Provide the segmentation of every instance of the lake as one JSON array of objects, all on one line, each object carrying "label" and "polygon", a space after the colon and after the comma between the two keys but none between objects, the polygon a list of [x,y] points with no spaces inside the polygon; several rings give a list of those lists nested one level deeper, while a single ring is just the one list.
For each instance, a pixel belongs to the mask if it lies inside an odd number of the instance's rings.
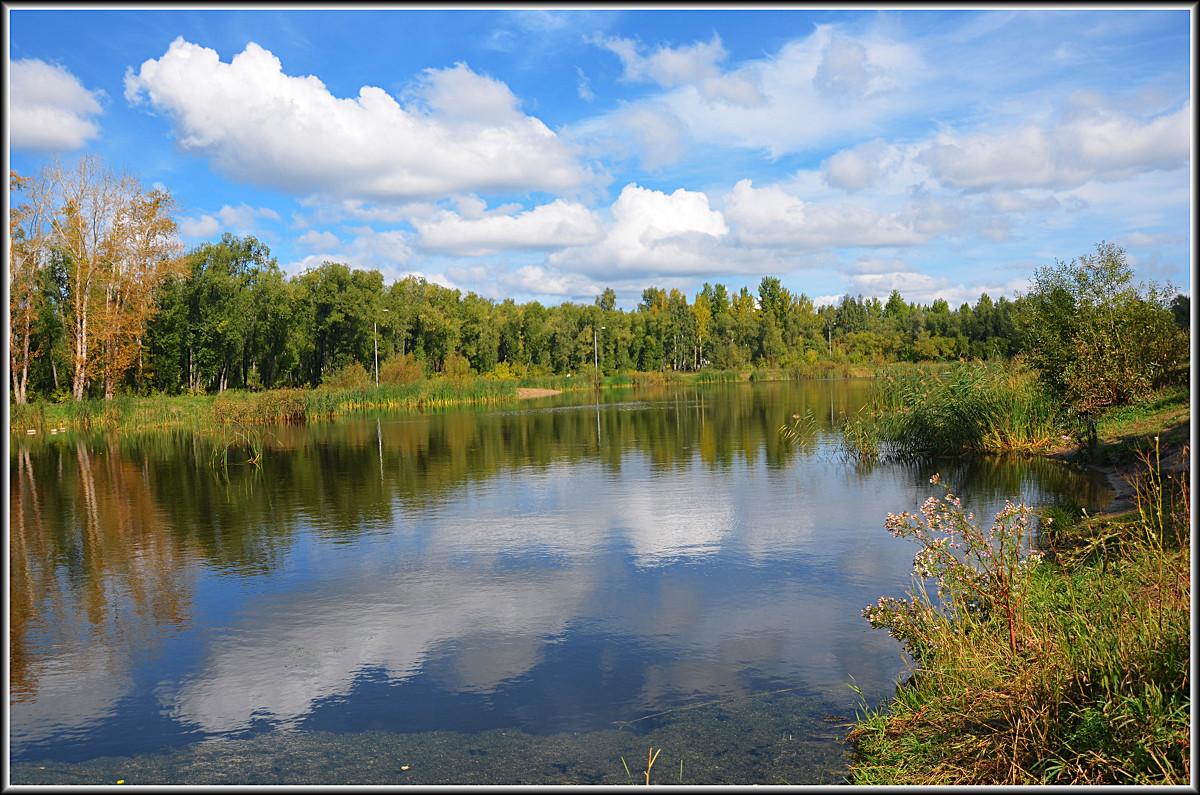
[{"label": "lake", "polygon": [[[1066,498],[1095,509],[1112,495],[1098,475],[1046,460],[959,459],[860,466],[840,452],[836,424],[863,404],[869,381],[836,380],[624,389],[571,393],[498,407],[417,414],[375,414],[264,430],[261,466],[244,463],[247,448],[234,439],[225,468],[214,457],[229,439],[190,432],[12,437],[10,456],[10,746],[13,783],[517,784],[611,783],[727,783],[802,784],[845,781],[847,726],[857,712],[886,704],[909,671],[899,644],[860,616],[880,595],[903,596],[916,547],[884,531],[886,513],[915,510],[936,491],[928,479],[937,471],[976,515],[989,520],[1010,497],[1040,504]],[[795,415],[810,418],[809,445],[787,443],[778,432]]]}]

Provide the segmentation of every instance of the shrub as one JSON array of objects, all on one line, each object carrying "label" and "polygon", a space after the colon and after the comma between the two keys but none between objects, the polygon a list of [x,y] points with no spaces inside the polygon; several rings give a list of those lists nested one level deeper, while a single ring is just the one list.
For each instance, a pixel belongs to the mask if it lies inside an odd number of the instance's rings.
[{"label": "shrub", "polygon": [[1046,390],[1079,412],[1094,413],[1103,406],[1125,404],[1179,378],[1188,355],[1188,341],[1171,310],[1171,290],[1160,292],[1157,287],[1134,288],[1132,272],[1120,247],[1104,241],[1097,246],[1095,254],[1036,270],[1031,291],[1024,298],[1017,320],[1020,339]]},{"label": "shrub", "polygon": [[338,370],[335,370],[324,378],[320,386],[324,388],[339,389],[348,389],[365,388],[371,385],[373,380],[371,375],[362,364],[356,360]]},{"label": "shrub", "polygon": [[390,384],[403,385],[413,383],[424,377],[423,367],[415,358],[413,354],[409,352],[389,359],[381,365],[379,375],[380,384]]},{"label": "shrub", "polygon": [[442,373],[443,377],[456,384],[460,384],[466,380],[470,375],[470,364],[468,359],[460,353],[456,351],[449,354],[444,361],[442,368]]}]

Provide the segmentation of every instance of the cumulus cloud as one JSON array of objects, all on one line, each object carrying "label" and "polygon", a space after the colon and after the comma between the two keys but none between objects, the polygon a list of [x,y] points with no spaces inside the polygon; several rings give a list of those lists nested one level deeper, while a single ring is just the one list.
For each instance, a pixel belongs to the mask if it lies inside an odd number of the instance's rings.
[{"label": "cumulus cloud", "polygon": [[877,139],[871,142],[835,154],[823,165],[822,176],[827,185],[851,192],[862,190],[875,184],[897,165],[891,149],[883,139]]},{"label": "cumulus cloud", "polygon": [[598,294],[604,289],[595,282],[584,276],[535,265],[527,265],[510,272],[502,273],[499,277],[500,284],[505,288],[506,294],[518,293],[559,297],[567,299]]},{"label": "cumulus cloud", "polygon": [[592,212],[580,204],[560,199],[514,215],[501,213],[473,214],[444,211],[431,220],[414,222],[422,249],[432,252],[468,256],[485,256],[512,249],[548,249],[582,245],[597,241],[602,237],[601,224]]},{"label": "cumulus cloud", "polygon": [[493,192],[540,190],[553,192],[574,189],[589,178],[557,136],[539,120],[521,113],[518,100],[503,83],[475,73],[465,64],[427,70],[409,96],[407,108],[380,88],[364,85],[356,98],[336,98],[316,76],[296,77],[284,74],[279,58],[252,42],[228,63],[221,62],[217,52],[177,38],[161,58],[146,60],[137,71],[127,70],[124,95],[133,104],[145,102],[170,117],[182,150],[207,157],[224,176],[286,191],[390,202],[470,191]]},{"label": "cumulus cloud", "polygon": [[180,220],[180,234],[186,238],[204,238],[213,237],[223,231],[229,231],[242,235],[256,233],[260,228],[262,220],[277,221],[282,220],[276,211],[267,207],[255,208],[243,203],[236,207],[225,205],[215,214],[203,214],[196,218],[186,217]]},{"label": "cumulus cloud", "polygon": [[1077,92],[1069,99],[1068,108],[1056,126],[1030,125],[995,133],[954,134],[949,132],[939,134],[931,146],[918,157],[944,185],[969,190],[1038,188],[1071,189],[1093,180],[1125,179],[1141,172],[1184,167],[1191,159],[1191,129],[1190,100],[1176,111],[1147,119],[1132,117],[1104,98],[1089,92]]},{"label": "cumulus cloud", "polygon": [[340,245],[339,237],[328,231],[308,230],[296,239],[296,245],[300,248],[318,252],[328,252],[336,250]]},{"label": "cumulus cloud", "polygon": [[359,227],[348,230],[354,236],[349,248],[356,262],[368,263],[364,267],[385,269],[395,265],[408,263],[413,254],[412,247],[409,241],[409,235],[402,230],[390,230],[378,231],[370,227]]},{"label": "cumulus cloud", "polygon": [[221,230],[221,224],[213,215],[205,214],[197,218],[185,217],[179,220],[179,234],[186,239],[202,239],[215,237]]},{"label": "cumulus cloud", "polygon": [[567,270],[579,269],[595,272],[637,269],[665,273],[711,273],[729,267],[729,263],[716,254],[722,240],[730,231],[720,211],[711,209],[706,193],[680,189],[668,194],[632,184],[625,186],[611,209],[611,221],[604,239],[595,245],[573,248],[550,254],[548,264]]},{"label": "cumulus cloud", "polygon": [[11,148],[46,152],[77,150],[99,135],[100,127],[90,118],[103,112],[100,101],[105,92],[87,90],[78,79],[66,69],[37,59],[21,59],[10,63],[8,117]]},{"label": "cumulus cloud", "polygon": [[774,246],[805,250],[814,250],[828,247],[908,245],[916,245],[928,241],[929,234],[914,227],[914,218],[920,217],[915,206],[906,214],[886,214],[867,207],[851,205],[832,207],[805,202],[777,185],[754,189],[751,179],[745,179],[738,182],[726,198],[725,217],[734,224],[739,241],[754,246]]},{"label": "cumulus cloud", "polygon": [[765,101],[757,74],[753,68],[745,68],[722,74],[719,64],[729,56],[716,33],[709,42],[700,42],[675,48],[661,46],[649,55],[641,55],[639,43],[616,36],[596,41],[599,45],[617,55],[624,68],[624,79],[631,81],[650,81],[668,89],[683,86],[693,87],[706,101],[717,101],[740,106],[759,105]]}]

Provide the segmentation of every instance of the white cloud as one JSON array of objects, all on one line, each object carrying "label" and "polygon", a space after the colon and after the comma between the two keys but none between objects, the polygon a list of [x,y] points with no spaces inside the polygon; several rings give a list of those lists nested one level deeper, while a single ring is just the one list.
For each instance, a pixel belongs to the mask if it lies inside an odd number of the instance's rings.
[{"label": "white cloud", "polygon": [[184,217],[179,220],[179,234],[186,239],[196,239],[211,238],[217,236],[221,230],[221,222],[211,215],[205,214],[198,218]]},{"label": "white cloud", "polygon": [[638,104],[616,113],[615,119],[621,128],[637,140],[642,156],[642,167],[648,170],[654,170],[676,162],[683,151],[683,139],[686,129],[682,121],[668,110]]},{"label": "white cloud", "polygon": [[860,191],[875,184],[897,166],[895,153],[882,138],[875,140],[849,150],[844,150],[833,155],[823,166],[822,173],[825,184],[851,192]]},{"label": "white cloud", "polygon": [[989,195],[988,200],[991,207],[997,213],[1007,213],[1031,211],[1043,212],[1057,209],[1060,205],[1058,199],[1048,194],[1039,198],[1032,197],[1029,192],[1019,191],[996,191]]},{"label": "white cloud", "polygon": [[581,67],[577,67],[578,80],[577,87],[578,96],[586,102],[591,102],[595,100],[596,96],[590,87],[588,78]]},{"label": "white cloud", "polygon": [[444,211],[429,221],[413,221],[420,237],[420,247],[429,251],[466,256],[485,256],[512,249],[544,249],[583,245],[600,240],[603,232],[600,222],[592,212],[580,204],[561,199],[515,215],[496,213],[482,214],[477,206],[461,213],[464,203],[460,202],[460,214]]},{"label": "white cloud", "polygon": [[[811,35],[785,44],[777,54],[745,66],[724,78],[738,77],[743,88],[753,88],[741,104],[731,104],[736,97],[729,83],[710,82],[707,89],[696,82],[715,61],[713,44],[699,44],[671,51],[672,60],[639,57],[633,43],[615,39],[634,75],[654,75],[666,89],[661,95],[638,101],[580,128],[585,130],[616,128],[605,137],[619,141],[628,120],[638,118],[632,112],[652,107],[658,115],[675,117],[689,142],[764,150],[773,158],[851,136],[858,137],[888,117],[913,114],[912,96],[898,89],[915,87],[924,70],[915,46],[879,35],[844,36],[828,26],[819,26]],[[862,93],[852,102],[818,89],[818,73],[825,62],[825,83],[838,84],[825,55],[836,37],[835,50],[849,47],[860,53],[869,67],[859,86]],[[849,79],[842,70],[838,74],[842,83]]]},{"label": "white cloud", "polygon": [[1119,243],[1126,248],[1143,248],[1164,245],[1179,245],[1182,241],[1179,237],[1173,234],[1150,234],[1139,231],[1133,231],[1122,237]]},{"label": "white cloud", "polygon": [[382,270],[389,266],[408,263],[412,256],[412,248],[409,242],[409,235],[401,230],[378,231],[368,227],[360,227],[349,230],[355,236],[349,247],[355,261],[364,263],[361,268],[378,268]]},{"label": "white cloud", "polygon": [[1183,167],[1189,162],[1191,134],[1190,100],[1175,112],[1148,119],[1133,118],[1105,98],[1090,92],[1077,92],[1069,98],[1067,109],[1057,126],[1029,125],[996,133],[977,133],[958,136],[949,132],[939,134],[932,145],[918,157],[944,185],[970,190],[998,188],[1075,188],[1093,180],[1122,180],[1142,172]]},{"label": "white cloud", "polygon": [[379,87],[363,86],[355,99],[335,98],[316,76],[294,77],[284,74],[279,58],[252,42],[226,65],[215,51],[178,38],[161,58],[145,61],[136,73],[131,68],[126,75],[126,99],[135,104],[145,101],[171,118],[182,150],[207,157],[224,176],[287,191],[390,202],[470,191],[560,191],[576,188],[588,178],[555,134],[537,119],[520,113],[518,100],[503,83],[474,73],[464,64],[426,71],[404,107]]},{"label": "white cloud", "polygon": [[985,280],[971,284],[955,283],[951,279],[920,272],[904,260],[863,257],[847,268],[847,295],[862,295],[866,298],[876,297],[885,302],[893,290],[898,290],[905,301],[928,305],[938,298],[944,299],[953,309],[965,302],[973,305],[983,292],[995,298],[1003,295],[1012,296],[1025,288],[1025,280],[995,281],[993,272],[984,273]]},{"label": "white cloud", "polygon": [[292,228],[305,228],[312,225],[331,224],[351,220],[362,222],[396,224],[403,223],[413,218],[422,218],[431,217],[438,210],[435,202],[414,202],[398,205],[380,206],[353,199],[343,199],[335,201],[327,201],[318,196],[312,195],[300,199],[296,202],[303,208],[311,210],[309,214],[293,214]]},{"label": "white cloud", "polygon": [[639,45],[631,40],[615,37],[596,41],[599,45],[617,55],[624,67],[624,79],[632,81],[652,81],[667,89],[690,85],[707,102],[717,101],[740,106],[760,105],[765,101],[756,71],[752,67],[722,74],[719,64],[729,56],[716,33],[709,43],[700,42],[675,48],[662,46],[648,56],[641,55]]},{"label": "white cloud", "polygon": [[589,278],[575,274],[562,272],[555,269],[532,265],[527,265],[510,272],[501,273],[498,280],[506,289],[506,295],[514,291],[535,296],[539,295],[572,298],[578,296],[599,294],[604,290]]},{"label": "white cloud", "polygon": [[295,242],[301,248],[319,252],[326,252],[335,251],[340,245],[340,241],[337,236],[330,232],[326,231],[308,230],[297,238]]},{"label": "white cloud", "polygon": [[738,182],[726,198],[725,216],[735,227],[738,238],[744,243],[754,246],[777,246],[810,251],[829,247],[911,245],[927,242],[929,233],[915,227],[914,221],[929,224],[915,207],[909,214],[885,214],[865,206],[845,205],[836,208],[805,202],[777,185],[759,189],[753,187],[751,180],[745,179]]},{"label": "white cloud", "polygon": [[[314,252],[286,263],[281,263],[281,267],[291,276],[322,266],[326,262],[342,263],[353,269],[366,271],[376,270],[383,274],[385,284],[414,273],[403,268],[413,256],[405,231],[399,230],[378,231],[365,226],[344,229],[348,242],[328,231],[309,230],[295,239],[298,249]],[[438,281],[434,277],[428,281]]]},{"label": "white cloud", "polygon": [[218,218],[225,227],[244,234],[255,229],[261,219],[267,219],[277,221],[281,220],[277,212],[267,207],[253,208],[243,202],[236,208],[229,205],[223,206],[217,214]]},{"label": "white cloud", "polygon": [[669,273],[714,273],[728,268],[731,264],[718,254],[721,240],[730,231],[720,211],[710,209],[707,194],[680,189],[668,194],[629,183],[611,207],[611,220],[605,240],[593,246],[574,248],[551,254],[546,261],[553,266],[573,270],[577,268],[592,272],[610,273],[614,270],[640,269]]},{"label": "white cloud", "polygon": [[99,135],[100,127],[90,117],[103,113],[100,101],[105,92],[87,90],[77,78],[64,68],[36,59],[21,59],[10,63],[8,117],[11,148],[41,151],[66,151],[79,149]]},{"label": "white cloud", "polygon": [[822,53],[822,57],[813,78],[814,84],[823,96],[838,99],[860,99],[867,94],[871,84],[881,70],[869,62],[867,50],[861,43],[852,41],[840,36],[835,36],[826,45]]},{"label": "white cloud", "polygon": [[261,219],[276,221],[281,220],[279,214],[273,209],[266,207],[255,208],[243,203],[237,207],[225,205],[215,214],[203,214],[198,217],[185,217],[180,220],[180,234],[186,238],[213,238],[223,231],[229,231],[241,235],[256,233],[259,229]]}]

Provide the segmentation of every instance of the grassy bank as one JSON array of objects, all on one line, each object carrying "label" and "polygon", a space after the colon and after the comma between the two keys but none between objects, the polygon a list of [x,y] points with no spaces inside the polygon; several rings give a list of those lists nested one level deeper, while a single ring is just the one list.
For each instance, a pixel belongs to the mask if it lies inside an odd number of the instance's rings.
[{"label": "grassy bank", "polygon": [[[572,391],[597,387],[594,372],[569,376],[535,376],[516,379],[470,378],[456,381],[442,378],[422,379],[406,384],[308,389],[276,389],[259,392],[229,391],[219,395],[150,396],[146,397],[119,396],[113,399],[58,403],[39,401],[24,405],[10,404],[10,433],[45,433],[62,429],[82,430],[93,429],[154,430],[236,425],[258,425],[332,418],[374,409],[424,409],[460,405],[496,404],[517,400],[518,387]],[[906,373],[913,365],[869,366],[819,363],[791,369],[754,369],[742,371],[704,370],[694,374],[663,371],[618,373],[598,379],[600,388],[652,385],[852,377],[870,377],[879,373]]]},{"label": "grassy bank", "polygon": [[49,432],[61,429],[91,429],[154,430],[236,425],[258,425],[327,419],[373,409],[422,409],[458,405],[501,403],[517,399],[518,381],[479,378],[457,383],[440,379],[425,379],[408,384],[349,388],[277,389],[260,392],[230,391],[217,395],[118,397],[110,401],[96,400],[61,403],[36,402],[28,405],[10,405],[10,428],[12,433]]},{"label": "grassy bank", "polygon": [[[915,674],[884,709],[866,711],[849,737],[856,753],[851,776],[857,784],[1187,784],[1191,783],[1189,670],[1191,629],[1190,492],[1186,450],[1188,414],[1175,391],[1100,419],[1099,447],[1090,454],[1106,463],[1119,462],[1131,484],[1133,509],[1116,515],[1088,516],[1073,505],[1049,506],[1034,513],[1018,508],[970,541],[964,518],[944,501],[927,503],[928,517],[889,517],[889,529],[921,546],[914,568],[932,578],[915,582],[907,600],[883,600],[863,612],[871,622],[905,641]],[[939,538],[951,535],[961,554],[977,549],[973,574],[944,557],[939,567]],[[1164,463],[1181,459],[1184,469],[1174,472]],[[1030,542],[1041,531],[1042,544],[1031,553]],[[989,554],[984,547],[1012,554]]]}]

